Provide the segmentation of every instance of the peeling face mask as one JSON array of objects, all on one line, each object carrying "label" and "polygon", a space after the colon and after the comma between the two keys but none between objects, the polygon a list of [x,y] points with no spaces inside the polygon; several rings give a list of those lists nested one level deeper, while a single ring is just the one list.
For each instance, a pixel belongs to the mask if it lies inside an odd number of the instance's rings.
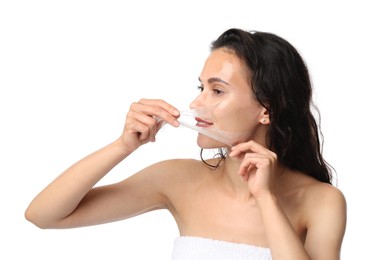
[{"label": "peeling face mask", "polygon": [[231,147],[238,143],[242,136],[243,138],[243,133],[239,133],[226,131],[218,128],[215,124],[215,117],[213,116],[212,109],[198,108],[200,109],[192,109],[184,110],[180,111],[180,116],[178,120],[181,126],[188,128],[222,143],[230,147]]}]

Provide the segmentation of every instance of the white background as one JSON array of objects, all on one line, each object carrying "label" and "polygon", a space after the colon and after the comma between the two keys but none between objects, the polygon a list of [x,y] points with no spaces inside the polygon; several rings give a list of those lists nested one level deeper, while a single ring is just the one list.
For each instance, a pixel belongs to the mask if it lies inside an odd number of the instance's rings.
[{"label": "white background", "polygon": [[[273,1],[201,1],[197,4],[177,1],[19,1],[0,1],[0,160],[1,186],[0,259],[20,259],[25,256],[33,259],[170,259],[174,238],[178,236],[177,228],[168,212],[158,211],[120,222],[98,226],[66,230],[41,230],[24,220],[24,211],[33,197],[64,169],[82,157],[114,140],[121,132],[129,104],[141,98],[162,98],[180,108],[185,108],[196,94],[197,78],[209,51],[209,44],[223,31],[232,27],[273,32],[290,41],[301,53],[309,66],[315,89],[315,99],[322,113],[322,129],[325,136],[324,156],[336,169],[338,176],[338,186],[346,195],[348,206],[348,223],[342,251],[342,259],[373,259],[374,211],[373,167],[374,99],[374,8],[370,7],[370,1]],[[153,162],[174,157],[198,158],[199,149],[196,145],[196,133],[190,130],[165,127],[158,135],[157,142],[140,148],[102,180],[100,184],[119,181]]]}]

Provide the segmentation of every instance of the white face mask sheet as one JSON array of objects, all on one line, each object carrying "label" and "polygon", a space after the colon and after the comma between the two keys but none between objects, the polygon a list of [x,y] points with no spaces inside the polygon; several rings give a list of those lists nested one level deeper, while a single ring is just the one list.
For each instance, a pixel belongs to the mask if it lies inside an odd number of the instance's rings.
[{"label": "white face mask sheet", "polygon": [[206,110],[202,109],[193,109],[189,110],[184,110],[180,111],[180,116],[178,120],[181,126],[188,128],[211,138],[218,141],[231,147],[237,143],[243,135],[239,133],[230,132],[219,129],[213,125],[209,127],[202,127],[197,125],[197,121],[198,120],[194,119],[198,117],[204,120],[211,122],[213,122],[213,116],[209,114]]}]

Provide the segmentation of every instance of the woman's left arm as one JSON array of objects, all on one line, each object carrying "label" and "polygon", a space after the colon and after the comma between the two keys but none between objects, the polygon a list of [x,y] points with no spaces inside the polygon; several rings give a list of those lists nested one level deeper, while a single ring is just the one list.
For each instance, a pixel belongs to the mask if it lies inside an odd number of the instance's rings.
[{"label": "woman's left arm", "polygon": [[346,227],[346,223],[347,211],[345,198],[341,191],[334,187],[329,185],[325,186],[321,186],[314,191],[315,196],[310,196],[309,203],[307,206],[310,211],[306,214],[309,216],[307,224],[307,233],[305,243],[305,247],[312,259],[326,260],[336,260],[340,259],[341,246],[343,241]]},{"label": "woman's left arm", "polygon": [[[345,199],[341,192],[335,188],[328,185],[321,189],[325,191],[316,191],[318,196],[310,196],[310,198],[324,198],[323,202],[319,199],[308,199],[307,209],[312,210],[307,212],[307,236],[304,244],[300,239],[278,201],[271,188],[275,175],[278,170],[277,158],[276,154],[254,141],[252,141],[234,146],[229,156],[234,157],[244,156],[240,167],[239,174],[243,179],[247,181],[251,195],[255,198],[260,209],[264,225],[268,243],[271,250],[273,260],[286,259],[290,260],[295,259],[301,260],[308,259],[331,260],[340,259],[340,251],[346,224],[346,206]],[[323,197],[321,192],[324,192]]]},{"label": "woman's left arm", "polygon": [[275,196],[270,194],[256,199],[260,207],[265,228],[273,259],[297,259],[340,260],[341,245],[344,237],[346,222],[346,206],[345,199],[341,192],[330,189],[330,191],[323,191],[325,195],[320,194],[318,197],[323,199],[318,202],[308,206],[311,211],[308,215],[307,232],[304,246],[297,235],[284,212],[281,208]]}]

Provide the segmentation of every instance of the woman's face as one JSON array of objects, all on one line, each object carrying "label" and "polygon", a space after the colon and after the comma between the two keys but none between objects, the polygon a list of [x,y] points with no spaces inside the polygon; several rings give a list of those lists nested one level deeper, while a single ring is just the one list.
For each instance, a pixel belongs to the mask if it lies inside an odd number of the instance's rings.
[{"label": "woman's face", "polygon": [[[201,92],[197,98],[190,104],[190,108],[205,111],[203,116],[197,116],[208,122],[202,122],[198,119],[197,125],[205,128],[213,133],[228,134],[229,138],[237,136],[236,142],[242,142],[256,138],[261,119],[263,119],[266,109],[253,97],[251,89],[248,83],[245,68],[240,59],[234,54],[222,49],[217,49],[212,52],[207,59],[199,78],[201,84],[200,87]],[[219,142],[201,134],[198,136],[198,143],[200,147],[207,148],[214,148],[224,146]]]}]

